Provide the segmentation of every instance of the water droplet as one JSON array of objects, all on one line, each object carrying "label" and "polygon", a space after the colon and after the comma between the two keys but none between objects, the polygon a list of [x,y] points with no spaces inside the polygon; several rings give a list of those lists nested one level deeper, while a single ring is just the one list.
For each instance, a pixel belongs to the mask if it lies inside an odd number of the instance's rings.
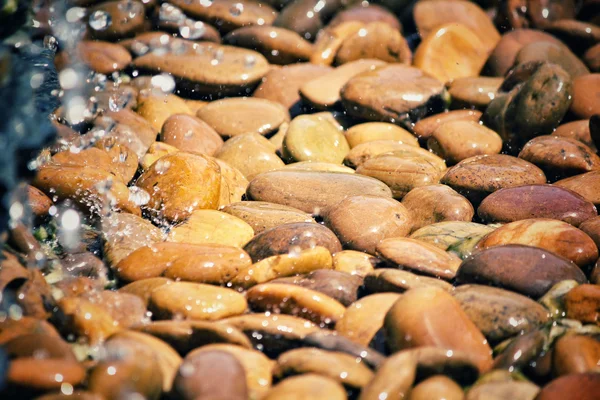
[{"label": "water droplet", "polygon": [[200,4],[205,7],[209,7],[212,6],[213,2],[212,0],[200,0]]},{"label": "water droplet", "polygon": [[49,35],[44,36],[43,47],[50,50],[56,52],[58,45],[57,39],[53,36]]},{"label": "water droplet", "polygon": [[131,45],[131,49],[135,54],[137,56],[141,56],[145,54],[149,51],[150,48],[144,43],[140,41],[133,41],[135,42]]},{"label": "water droplet", "polygon": [[170,93],[174,91],[176,85],[173,77],[170,74],[165,73],[156,75],[151,78],[151,84],[153,88],[158,89],[164,93]]},{"label": "water droplet", "polygon": [[90,15],[89,20],[89,24],[92,29],[100,31],[107,29],[112,23],[112,19],[109,13],[105,11],[101,10],[97,10]]},{"label": "water droplet", "polygon": [[150,200],[150,195],[144,190],[136,186],[132,186],[130,187],[129,188],[129,201],[130,201],[138,206],[142,206],[147,204]]},{"label": "water droplet", "polygon": [[224,52],[223,49],[219,49],[215,51],[213,55],[213,59],[211,61],[211,65],[215,66],[219,64],[222,60],[223,61],[224,56]]},{"label": "water droplet", "polygon": [[168,171],[171,165],[170,161],[166,160],[159,159],[155,164],[155,168],[154,166],[156,172],[161,175]]},{"label": "water droplet", "polygon": [[233,4],[229,11],[232,16],[239,16],[244,11],[244,7],[242,3],[237,3]]},{"label": "water droplet", "polygon": [[78,22],[79,21],[85,16],[86,12],[85,8],[79,7],[71,7],[66,13],[66,18],[67,22],[72,23]]},{"label": "water droplet", "polygon": [[127,104],[127,99],[119,93],[115,93],[110,96],[108,102],[110,111],[115,112],[117,112],[124,108]]},{"label": "water droplet", "polygon": [[179,24],[185,20],[185,15],[180,8],[168,3],[163,3],[159,10],[159,20],[165,22],[169,22]]},{"label": "water droplet", "polygon": [[199,38],[203,36],[206,32],[206,28],[204,23],[200,21],[196,21],[189,19],[184,20],[184,25],[180,26],[179,30],[180,34],[183,38],[188,39],[194,40]]},{"label": "water droplet", "polygon": [[79,82],[79,77],[77,71],[71,68],[66,68],[60,72],[59,77],[59,82],[62,88],[65,90],[73,89]]},{"label": "water droplet", "polygon": [[256,57],[252,55],[247,55],[245,58],[244,67],[248,69],[252,68],[255,66],[256,62]]}]

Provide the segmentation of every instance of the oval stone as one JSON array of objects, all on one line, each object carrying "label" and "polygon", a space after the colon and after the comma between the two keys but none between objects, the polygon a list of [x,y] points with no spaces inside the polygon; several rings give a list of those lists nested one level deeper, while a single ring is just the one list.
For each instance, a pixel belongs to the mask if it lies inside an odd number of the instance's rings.
[{"label": "oval stone", "polygon": [[265,138],[257,133],[250,133],[237,136],[227,140],[220,150],[216,153],[216,157],[226,162],[237,169],[244,175],[246,179],[251,180],[256,176],[261,173],[278,169],[284,166],[283,161],[276,155],[274,146]]},{"label": "oval stone", "polygon": [[256,235],[264,231],[287,223],[306,222],[315,222],[310,215],[302,211],[295,208],[268,202],[254,201],[242,201],[227,205],[220,210],[235,216],[243,220],[253,228]]},{"label": "oval stone", "polygon": [[[412,289],[403,294],[394,304],[386,315],[384,325],[391,349],[396,352],[404,349],[425,346],[434,346],[442,349],[463,352],[476,364],[480,372],[485,372],[491,367],[492,361],[491,350],[485,338],[475,325],[461,308],[460,303],[456,300],[445,290],[433,287],[425,287]],[[452,325],[446,322],[452,320]]]},{"label": "oval stone", "polygon": [[391,191],[385,184],[375,179],[355,174],[286,170],[262,173],[251,181],[247,190],[247,194],[251,199],[276,203],[297,208],[305,212],[318,215],[325,208],[335,204],[347,197],[355,195],[372,195],[384,197],[391,197]]},{"label": "oval stone", "polygon": [[448,170],[440,182],[448,185],[467,198],[473,203],[479,203],[488,195],[502,188],[533,184],[546,184],[546,178],[542,170],[528,162],[512,156],[496,154],[471,157],[462,161]]},{"label": "oval stone", "polygon": [[600,184],[600,171],[593,171],[582,174],[560,180],[554,183],[554,185],[572,190],[580,195],[588,201],[596,205],[600,205],[600,190],[598,189]]},{"label": "oval stone", "polygon": [[412,217],[408,210],[399,202],[392,199],[373,196],[355,196],[346,198],[326,211],[324,215],[325,224],[332,229],[345,247],[352,249],[374,254],[376,246],[384,239],[392,237],[398,237],[407,236],[412,229]]},{"label": "oval stone", "polygon": [[592,239],[582,231],[565,222],[551,219],[538,218],[517,221],[502,226],[489,234],[477,244],[477,249],[484,249],[500,245],[511,244],[519,244],[543,248],[570,260],[581,267],[591,264],[598,259],[598,249]]},{"label": "oval stone", "polygon": [[487,284],[501,287],[535,298],[543,296],[552,286],[564,280],[574,280],[580,283],[586,283],[586,278],[582,271],[572,262],[542,248],[512,244],[485,249],[474,254],[463,262],[457,272],[456,279],[458,283],[472,283]]},{"label": "oval stone", "polygon": [[175,114],[168,118],[163,124],[160,137],[162,141],[175,147],[182,151],[195,152],[212,156],[223,146],[223,141],[216,131],[203,121],[190,115],[184,114]]},{"label": "oval stone", "polygon": [[563,221],[576,226],[596,216],[597,212],[595,206],[576,193],[564,188],[548,185],[527,185],[513,188],[505,188],[491,194],[479,206],[477,212],[479,217],[485,222],[499,222],[504,223],[533,218],[549,218]]}]

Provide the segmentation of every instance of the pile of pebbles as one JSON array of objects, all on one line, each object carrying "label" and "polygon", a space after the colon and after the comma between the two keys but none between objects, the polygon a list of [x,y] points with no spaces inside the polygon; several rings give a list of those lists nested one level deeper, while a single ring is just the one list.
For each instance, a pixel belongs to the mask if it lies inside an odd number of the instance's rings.
[{"label": "pile of pebbles", "polygon": [[365,1],[341,0],[119,0],[46,2],[36,7],[36,35],[54,34],[57,19],[80,25],[76,44],[68,47],[59,32],[55,60],[62,88],[62,105],[51,117],[60,137],[33,162],[37,177],[15,197],[0,267],[2,306],[0,313],[0,398],[110,400],[140,399],[275,400],[342,399],[377,400],[597,399],[600,393],[600,219],[596,208],[600,203],[600,3],[596,0]]}]

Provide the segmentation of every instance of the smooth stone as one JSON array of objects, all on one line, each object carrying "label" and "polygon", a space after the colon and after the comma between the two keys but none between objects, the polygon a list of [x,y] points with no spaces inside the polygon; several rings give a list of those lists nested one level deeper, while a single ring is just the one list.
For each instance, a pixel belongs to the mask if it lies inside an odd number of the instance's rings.
[{"label": "smooth stone", "polygon": [[300,113],[301,99],[299,92],[300,88],[310,80],[313,80],[334,70],[328,66],[316,65],[305,63],[298,63],[285,66],[281,68],[271,70],[264,78],[253,94],[254,97],[261,98],[277,102],[283,105],[294,116]]},{"label": "smooth stone", "polygon": [[136,185],[150,194],[150,201],[146,207],[172,221],[180,221],[188,218],[194,209],[217,209],[219,200],[221,177],[220,168],[217,163],[207,156],[191,153],[180,152],[164,156],[151,165],[137,180]]},{"label": "smooth stone", "polygon": [[180,354],[185,355],[197,348],[212,344],[219,343],[230,344],[246,348],[253,347],[247,337],[238,329],[220,322],[206,321],[180,320],[166,320],[164,321],[155,321],[135,328],[141,332],[157,338],[167,343]]},{"label": "smooth stone", "polygon": [[346,85],[342,88],[340,93],[344,107],[349,115],[368,120],[390,122],[398,124],[413,118],[424,117],[429,111],[427,105],[436,101],[444,90],[443,83],[434,78],[417,68],[399,64],[390,64],[358,75],[350,79]]},{"label": "smooth stone", "polygon": [[241,400],[248,398],[248,389],[246,385],[245,372],[243,366],[234,356],[220,350],[213,350],[189,355],[179,369],[173,383],[173,393],[184,399],[207,398]]},{"label": "smooth stone", "polygon": [[333,254],[333,269],[336,271],[345,272],[362,277],[364,277],[369,273],[373,271],[375,265],[377,265],[380,260],[366,253],[352,250],[343,250]]},{"label": "smooth stone", "polygon": [[441,183],[449,186],[468,199],[474,204],[480,203],[486,196],[502,188],[520,186],[530,184],[546,184],[546,178],[541,169],[526,161],[512,156],[498,154],[492,155],[475,156],[464,160],[449,169],[441,179]]},{"label": "smooth stone", "polygon": [[600,158],[593,150],[583,143],[574,139],[551,136],[539,136],[526,143],[519,154],[519,158],[526,160],[536,165],[543,170],[546,176],[554,178],[561,178],[580,174],[600,169]]},{"label": "smooth stone", "polygon": [[122,339],[131,340],[145,345],[155,354],[162,372],[163,380],[163,391],[168,392],[171,390],[174,379],[182,362],[182,359],[179,355],[170,345],[159,339],[148,334],[130,330],[125,330],[112,335],[109,341]]},{"label": "smooth stone", "polygon": [[254,51],[235,47],[219,45],[208,42],[190,43],[183,43],[176,52],[171,51],[167,58],[157,52],[150,52],[133,60],[132,64],[135,68],[153,73],[169,73],[177,80],[179,89],[185,92],[192,92],[196,95],[217,96],[245,93],[255,87],[269,70],[269,65],[266,59],[260,54]]},{"label": "smooth stone", "polygon": [[314,348],[301,348],[286,352],[279,356],[273,372],[275,376],[280,377],[310,373],[316,373],[334,379],[347,387],[355,389],[359,389],[366,385],[373,376],[373,372],[363,363],[357,358],[347,354],[322,350]]},{"label": "smooth stone", "polygon": [[391,191],[385,184],[375,179],[355,174],[324,172],[281,170],[261,174],[251,181],[247,190],[248,197],[253,200],[266,201],[294,207],[311,214],[320,214],[322,210],[337,203],[347,197],[355,195],[372,195],[384,197],[391,197]]},{"label": "smooth stone", "polygon": [[453,279],[461,263],[460,258],[453,254],[446,252],[435,246],[429,243],[413,239],[397,237],[383,240],[377,246],[377,256],[400,269],[407,269],[414,272],[448,280]]},{"label": "smooth stone", "polygon": [[424,39],[419,45],[415,53],[414,65],[442,82],[447,82],[459,78],[474,77],[479,75],[486,61],[488,54],[485,44],[480,38],[479,32],[475,32],[465,25],[460,23],[452,22],[435,27]]},{"label": "smooth stone", "polygon": [[232,326],[244,332],[255,348],[260,348],[267,355],[272,358],[276,357],[281,353],[297,346],[309,334],[320,331],[320,328],[316,326],[311,322],[305,319],[283,314],[267,313],[251,313],[235,317],[228,318],[219,322],[226,326]]},{"label": "smooth stone", "polygon": [[570,110],[577,118],[589,118],[595,114],[600,114],[600,99],[597,93],[600,89],[600,73],[579,76],[573,80],[573,101]]},{"label": "smooth stone", "polygon": [[591,137],[590,130],[590,121],[586,119],[587,120],[579,120],[566,123],[559,125],[552,133],[552,135],[557,136],[569,138],[577,140],[583,143],[589,147],[597,150],[596,146]]},{"label": "smooth stone", "polygon": [[361,59],[377,59],[386,62],[410,65],[412,60],[412,54],[409,46],[406,40],[397,29],[384,22],[372,22],[367,24],[362,28],[345,38],[335,56],[335,64],[341,65]]},{"label": "smooth stone", "polygon": [[261,53],[271,64],[286,65],[309,60],[313,50],[313,46],[298,34],[288,29],[269,26],[253,25],[255,26],[246,26],[235,30],[223,37],[223,43],[234,46],[251,49]]},{"label": "smooth stone", "polygon": [[502,189],[485,198],[478,208],[477,212],[480,219],[485,222],[498,222],[505,223],[534,218],[548,218],[563,221],[575,226],[579,226],[584,222],[598,216],[595,206],[576,193],[564,188],[548,185],[527,185],[518,187]]},{"label": "smooth stone", "polygon": [[219,208],[228,205],[232,203],[241,201],[244,195],[249,182],[240,171],[223,160],[215,158],[214,161],[219,165],[221,172],[221,185],[219,201]]},{"label": "smooth stone", "polygon": [[515,58],[515,65],[523,64],[534,61],[547,61],[551,63],[556,64],[563,68],[573,79],[590,73],[583,62],[563,44],[549,41],[538,41],[528,44],[520,49]]},{"label": "smooth stone", "polygon": [[81,210],[89,214],[97,212],[102,208],[101,201],[105,196],[98,187],[101,182],[113,182],[108,192],[114,198],[116,208],[129,213],[137,215],[141,214],[139,206],[130,200],[130,192],[125,184],[111,173],[101,169],[86,166],[60,165],[50,163],[41,167],[31,184],[48,195],[61,201],[69,199],[77,204]]},{"label": "smooth stone", "polygon": [[[550,134],[560,123],[567,112],[572,100],[572,80],[568,73],[558,65],[545,62],[531,62],[517,67],[525,70],[525,76],[520,80],[516,69],[514,74],[517,78],[516,86],[507,88],[507,93],[495,97],[488,106],[482,120],[489,127],[497,132],[503,139],[507,148],[513,152],[519,149],[523,143],[541,134]],[[511,80],[510,76],[505,80],[504,85]]]},{"label": "smooth stone", "polygon": [[113,213],[102,221],[102,232],[105,238],[104,249],[104,253],[110,265],[115,266],[122,260],[130,254],[139,248],[153,244],[164,240],[164,233],[149,221],[135,215],[127,213]]},{"label": "smooth stone", "polygon": [[270,389],[272,381],[272,371],[275,363],[259,351],[229,344],[213,344],[203,346],[189,353],[186,357],[184,363],[189,359],[192,359],[209,352],[220,351],[230,354],[239,361],[245,373],[246,385],[248,389],[248,396],[242,398],[260,398]]},{"label": "smooth stone", "polygon": [[365,252],[373,255],[377,246],[382,240],[393,237],[400,237],[407,236],[412,229],[412,217],[410,213],[402,203],[392,199],[373,196],[353,196],[345,199],[324,212],[324,222],[338,237],[344,247],[351,249]]},{"label": "smooth stone", "polygon": [[578,227],[589,236],[593,239],[597,246],[600,246],[600,217],[596,216],[586,220],[585,222],[581,223]]},{"label": "smooth stone", "polygon": [[254,232],[251,226],[241,219],[229,214],[220,211],[212,210],[195,210],[186,221],[176,226],[172,227],[167,237],[167,241],[179,243],[202,244],[213,243],[242,248],[247,243],[254,237]]},{"label": "smooth stone", "polygon": [[115,176],[115,178],[119,179],[126,184],[133,178],[137,169],[138,160],[136,155],[132,151],[129,155],[129,149],[113,143],[108,152],[103,148],[98,148],[94,147],[83,150],[77,153],[71,152],[70,150],[59,152],[52,157],[51,162],[59,165],[81,167],[87,167],[101,169]]},{"label": "smooth stone", "polygon": [[[184,0],[173,0],[172,4],[180,8],[187,14],[197,19],[218,27],[222,33],[226,33],[238,28],[245,26],[262,25],[271,25],[277,16],[277,12],[266,3],[256,3],[248,1],[244,1],[240,3],[232,0],[215,0],[208,6],[198,3],[188,3]],[[241,6],[236,5],[241,4]]]},{"label": "smooth stone", "polygon": [[85,299],[76,297],[66,297],[58,300],[58,308],[60,313],[65,317],[59,328],[62,332],[66,332],[75,335],[91,345],[95,345],[104,341],[114,333],[120,330],[118,322],[100,305]]},{"label": "smooth stone", "polygon": [[310,321],[323,326],[334,325],[342,316],[345,310],[344,306],[336,300],[322,293],[306,288],[294,285],[273,283],[265,283],[253,287],[246,292],[247,301],[252,309],[260,311],[268,311],[278,314],[287,314],[304,318]]},{"label": "smooth stone", "polygon": [[463,310],[491,343],[498,343],[521,332],[531,331],[547,322],[549,318],[549,313],[543,306],[527,297],[506,290],[480,285],[463,285],[455,288],[453,292],[454,298],[460,303]]},{"label": "smooth stone", "polygon": [[323,293],[338,301],[346,307],[353,303],[357,300],[357,292],[364,280],[360,277],[343,272],[328,270],[324,268],[319,268],[305,275],[298,275],[291,277],[283,278],[279,278],[269,281],[272,283],[281,283],[297,285],[303,287]]},{"label": "smooth stone", "polygon": [[27,190],[28,194],[28,203],[30,208],[32,212],[36,217],[40,217],[46,215],[53,204],[52,200],[47,196],[40,190],[28,184]]},{"label": "smooth stone", "polygon": [[155,319],[171,319],[176,316],[192,319],[213,321],[241,314],[246,311],[247,305],[244,296],[232,290],[209,285],[189,282],[174,282],[157,287],[152,293],[149,300],[149,308],[153,313]]},{"label": "smooth stone", "polygon": [[226,162],[237,169],[250,181],[259,174],[270,171],[282,168],[284,165],[283,161],[275,154],[275,148],[268,140],[257,133],[250,133],[237,136],[227,140],[221,149],[216,153],[216,157]]},{"label": "smooth stone", "polygon": [[584,61],[590,70],[590,71],[595,73],[600,72],[600,43],[590,47],[583,56]]},{"label": "smooth stone", "polygon": [[[390,347],[394,352],[409,348],[424,346],[433,346],[448,350],[464,352],[477,366],[480,372],[485,372],[490,368],[492,363],[491,350],[484,336],[461,308],[460,304],[445,290],[432,287],[412,289],[403,294],[387,313],[384,324]],[[454,321],[447,325],[446,321]]]},{"label": "smooth stone", "polygon": [[[368,159],[357,168],[357,174],[365,175],[379,180],[388,185],[392,192],[394,198],[401,199],[409,192],[415,188],[439,183],[440,179],[445,171],[445,164],[442,159],[430,153],[426,156],[416,153],[410,148],[409,151],[399,150],[381,154]],[[423,150],[415,147],[414,149]]]},{"label": "smooth stone", "polygon": [[[86,377],[86,371],[80,363],[74,360],[52,359],[40,359],[33,357],[25,357],[11,361],[5,377],[7,385],[13,385],[19,388],[27,388],[36,391],[47,391],[60,389],[62,385],[67,384],[73,386],[80,384]],[[57,374],[63,377],[61,381],[56,379]]]},{"label": "smooth stone", "polygon": [[402,140],[387,139],[375,140],[359,144],[353,147],[346,156],[344,162],[347,165],[354,168],[358,167],[368,160],[385,153],[402,152],[397,155],[407,156],[412,158],[417,157],[425,158],[437,165],[441,169],[445,169],[445,162],[437,156],[428,151],[410,143],[406,143]]},{"label": "smooth stone", "polygon": [[[332,258],[330,252],[324,247],[319,246],[302,250],[294,250],[288,254],[283,254],[271,256],[263,259],[240,271],[229,283],[229,284],[238,288],[248,288],[261,283],[266,283],[278,278],[292,277],[298,274],[308,273],[320,269],[324,270],[332,268]],[[284,281],[280,283],[295,283],[297,278],[291,278],[293,282]]]},{"label": "smooth stone", "polygon": [[327,27],[319,32],[316,38],[312,55],[310,59],[311,63],[319,65],[332,65],[338,52],[345,40],[350,37],[361,29],[364,29],[365,24],[359,21],[346,21],[335,26]]},{"label": "smooth stone", "polygon": [[425,380],[416,385],[412,390],[410,396],[410,400],[460,400],[464,399],[463,389],[453,380],[443,375],[436,375]]},{"label": "smooth stone", "polygon": [[327,162],[337,164],[341,164],[350,149],[345,137],[343,133],[327,118],[311,115],[301,115],[294,118],[290,123],[284,138],[282,150],[284,157],[296,161],[304,161]]},{"label": "smooth stone", "polygon": [[419,275],[403,270],[391,268],[379,268],[365,275],[364,282],[364,287],[368,292],[377,293],[383,293],[387,292],[402,293],[413,288],[429,286],[435,286],[449,291],[452,289],[452,285],[440,279]]},{"label": "smooth stone", "polygon": [[378,331],[382,328],[385,316],[390,308],[398,299],[401,295],[394,293],[377,293],[362,298],[350,305],[349,305],[341,319],[336,322],[335,331],[341,335],[355,342],[367,347]]},{"label": "smooth stone", "polygon": [[590,372],[597,368],[600,358],[600,342],[593,338],[588,336],[571,334],[566,334],[557,340],[553,349],[553,370],[555,376],[561,376],[576,373],[581,373]]},{"label": "smooth stone", "polygon": [[467,392],[465,399],[468,400],[499,400],[508,398],[516,400],[534,400],[541,389],[534,384],[527,381],[508,381],[506,382],[487,382],[476,385]]},{"label": "smooth stone", "polygon": [[462,78],[458,78],[447,84],[448,91],[451,97],[451,104],[452,108],[469,108],[474,107],[481,110],[485,109],[490,102],[494,99],[503,81],[503,78],[485,77],[466,77]]},{"label": "smooth stone", "polygon": [[401,31],[401,25],[396,16],[384,6],[373,4],[369,4],[366,6],[360,4],[342,10],[335,14],[334,18],[328,23],[328,27],[333,27],[348,21],[356,21],[364,23],[377,22],[385,22],[393,28]]},{"label": "smooth stone", "polygon": [[149,170],[152,165],[159,159],[166,155],[173,154],[179,152],[177,148],[171,145],[158,141],[151,144],[144,156],[139,161],[141,169],[145,171]]},{"label": "smooth stone", "polygon": [[281,169],[308,171],[335,172],[354,174],[356,172],[352,168],[342,165],[328,162],[314,161],[302,161],[298,162],[294,162],[286,165]]},{"label": "smooth stone", "polygon": [[[493,370],[506,370],[510,371],[516,368],[523,369],[531,362],[543,353],[547,337],[541,328],[530,332],[517,335],[514,339],[509,340],[507,345],[497,354],[494,360]],[[504,344],[499,344],[500,347]]]},{"label": "smooth stone", "polygon": [[333,232],[325,226],[319,224],[303,222],[283,224],[257,234],[244,248],[255,262],[271,256],[283,254],[290,254],[305,249],[309,249],[318,246],[325,247],[332,254],[342,250],[341,243]]},{"label": "smooth stone", "polygon": [[113,41],[119,39],[132,36],[136,33],[143,30],[145,17],[144,3],[137,1],[130,2],[122,1],[106,1],[89,8],[88,12],[90,16],[97,11],[104,12],[112,22],[103,29],[94,29],[88,20],[88,27],[87,31],[89,35],[96,39]]},{"label": "smooth stone", "polygon": [[204,121],[223,137],[231,137],[249,133],[257,133],[263,135],[267,135],[276,131],[281,125],[281,124],[290,120],[289,114],[286,108],[280,104],[269,100],[250,97],[243,97],[239,98],[230,98],[214,101],[201,108],[197,113],[197,117]]},{"label": "smooth stone", "polygon": [[377,368],[382,364],[385,359],[385,356],[379,352],[373,349],[356,343],[344,337],[339,335],[334,331],[321,330],[307,335],[303,341],[302,345],[309,347],[315,347],[324,350],[344,353],[355,357],[366,364],[370,368]]},{"label": "smooth stone", "polygon": [[147,247],[141,247],[122,260],[116,267],[116,273],[120,279],[126,282],[131,282],[144,279],[158,277],[163,275],[169,278],[180,279],[204,283],[223,284],[229,281],[241,270],[251,264],[251,260],[248,254],[239,248],[213,243],[196,244],[163,242],[151,245]]},{"label": "smooth stone", "polygon": [[586,283],[586,278],[582,271],[572,262],[542,248],[526,246],[517,244],[509,244],[486,249],[476,253],[462,263],[457,273],[456,280],[460,283],[470,283],[487,284],[501,287],[535,298],[541,297],[554,285],[565,280],[573,280],[580,283]]},{"label": "smooth stone", "polygon": [[598,249],[592,239],[582,231],[565,222],[544,218],[522,220],[506,224],[490,233],[477,244],[477,249],[481,250],[501,245],[512,244],[519,244],[543,248],[572,261],[579,266],[583,267],[596,261],[598,257]]},{"label": "smooth stone", "polygon": [[478,240],[494,230],[496,228],[481,224],[464,221],[445,221],[427,225],[413,232],[409,237],[421,241],[429,243],[443,250],[451,250],[463,243],[467,241]]},{"label": "smooth stone", "polygon": [[51,334],[37,333],[29,333],[14,338],[3,343],[3,348],[11,359],[23,358],[30,357],[42,359],[62,359],[72,361],[76,360],[75,356],[69,344],[61,338]]},{"label": "smooth stone", "polygon": [[78,298],[84,301],[88,301],[92,304],[101,308],[110,315],[120,329],[128,329],[134,326],[147,322],[147,314],[146,305],[140,297],[130,293],[106,290],[96,292],[88,292]]},{"label": "smooth stone", "polygon": [[264,395],[263,400],[307,400],[314,399],[345,400],[347,399],[346,393],[342,385],[335,380],[321,375],[305,373],[301,375],[289,377],[283,380],[276,385],[268,392]]},{"label": "smooth stone", "polygon": [[600,172],[596,170],[567,178],[554,182],[554,185],[560,187],[571,190],[577,193],[590,202],[596,205],[600,205],[600,197],[599,192],[597,189],[600,182]]},{"label": "smooth stone", "polygon": [[449,164],[454,164],[473,156],[497,154],[502,150],[502,140],[498,134],[492,130],[476,122],[459,120],[447,122],[439,126],[428,140],[427,145],[430,150],[442,158]]},{"label": "smooth stone", "polygon": [[316,7],[318,0],[310,0],[290,3],[282,10],[273,23],[274,26],[279,26],[287,28],[296,32],[308,40],[315,40],[319,31],[324,25],[324,21],[330,18],[340,8],[340,3],[336,1],[328,1],[321,7]]},{"label": "smooth stone", "polygon": [[468,2],[444,1],[429,1],[425,2],[421,2],[415,6],[413,13],[417,30],[421,37],[425,38],[440,25],[448,23],[459,23],[464,24],[472,30],[477,33],[484,46],[484,51],[489,52],[496,46],[501,37],[491,20],[486,14],[484,10],[476,4]]},{"label": "smooth stone", "polygon": [[500,77],[504,76],[515,63],[515,59],[520,50],[525,46],[533,42],[543,41],[561,44],[561,42],[553,36],[538,30],[532,29],[514,29],[503,34],[490,56],[485,69],[492,76]]},{"label": "smooth stone", "polygon": [[164,143],[169,144],[183,151],[199,153],[213,156],[223,146],[223,141],[216,131],[203,121],[190,115],[182,114],[175,114],[168,118],[162,126],[160,138]]},{"label": "smooth stone", "polygon": [[598,324],[600,320],[600,286],[592,284],[582,284],[570,290],[564,298],[567,318],[574,319],[587,323]]},{"label": "smooth stone", "polygon": [[556,400],[568,398],[576,398],[580,400],[593,400],[600,389],[600,374],[593,372],[586,372],[588,373],[572,374],[557,378],[544,386],[535,399],[538,400]]},{"label": "smooth stone", "polygon": [[590,47],[600,42],[600,27],[593,23],[580,21],[568,18],[561,18],[544,27],[544,30],[558,38],[566,44],[577,54],[580,54]]},{"label": "smooth stone", "polygon": [[165,121],[171,116],[177,114],[195,115],[183,99],[173,94],[163,94],[157,95],[152,91],[141,91],[138,96],[137,100],[138,104],[136,111],[140,116],[148,122],[155,132],[160,132]]},{"label": "smooth stone", "polygon": [[479,122],[482,112],[475,110],[454,110],[444,112],[427,117],[420,120],[414,124],[413,131],[418,138],[422,140],[426,140],[430,138],[438,127],[445,123],[458,120],[463,121],[470,121]]},{"label": "smooth stone", "polygon": [[384,140],[391,140],[409,145],[418,146],[418,140],[414,135],[404,129],[393,124],[380,122],[368,122],[355,125],[348,129],[345,133],[346,138],[351,149],[361,144],[373,141]]},{"label": "smooth stone", "polygon": [[241,202],[232,203],[222,208],[221,211],[230,214],[243,220],[251,226],[257,235],[269,229],[274,228],[287,223],[314,222],[310,215],[298,209],[273,203],[256,201],[239,201]]},{"label": "smooth stone", "polygon": [[118,111],[109,111],[105,113],[103,117],[98,118],[93,122],[102,126],[110,123],[116,126],[104,137],[114,137],[116,142],[129,148],[141,159],[145,155],[149,148],[156,140],[156,131],[148,121],[137,113],[127,109],[122,109]]},{"label": "smooth stone", "polygon": [[124,69],[131,63],[132,58],[128,51],[121,45],[107,42],[97,41],[82,41],[77,44],[76,51],[82,62],[88,66],[95,72],[107,75]]},{"label": "smooth stone", "polygon": [[380,66],[385,65],[385,62],[374,59],[366,59],[361,59],[349,62],[303,84],[299,89],[301,97],[312,106],[319,109],[326,109],[332,107],[341,101],[340,95],[340,91],[345,84],[353,77],[363,72],[372,70]]},{"label": "smooth stone", "polygon": [[407,193],[402,199],[402,203],[409,211],[413,221],[413,231],[417,230],[425,226],[440,222],[449,221],[459,221],[470,222],[474,214],[474,208],[468,200],[446,185],[436,184],[416,188]]},{"label": "smooth stone", "polygon": [[122,393],[132,392],[137,393],[149,400],[158,400],[161,395],[163,387],[163,380],[162,371],[159,362],[157,355],[148,345],[131,338],[116,338],[108,341],[106,345],[107,354],[112,355],[97,363],[91,370],[88,377],[88,389],[104,398],[117,398]]}]

